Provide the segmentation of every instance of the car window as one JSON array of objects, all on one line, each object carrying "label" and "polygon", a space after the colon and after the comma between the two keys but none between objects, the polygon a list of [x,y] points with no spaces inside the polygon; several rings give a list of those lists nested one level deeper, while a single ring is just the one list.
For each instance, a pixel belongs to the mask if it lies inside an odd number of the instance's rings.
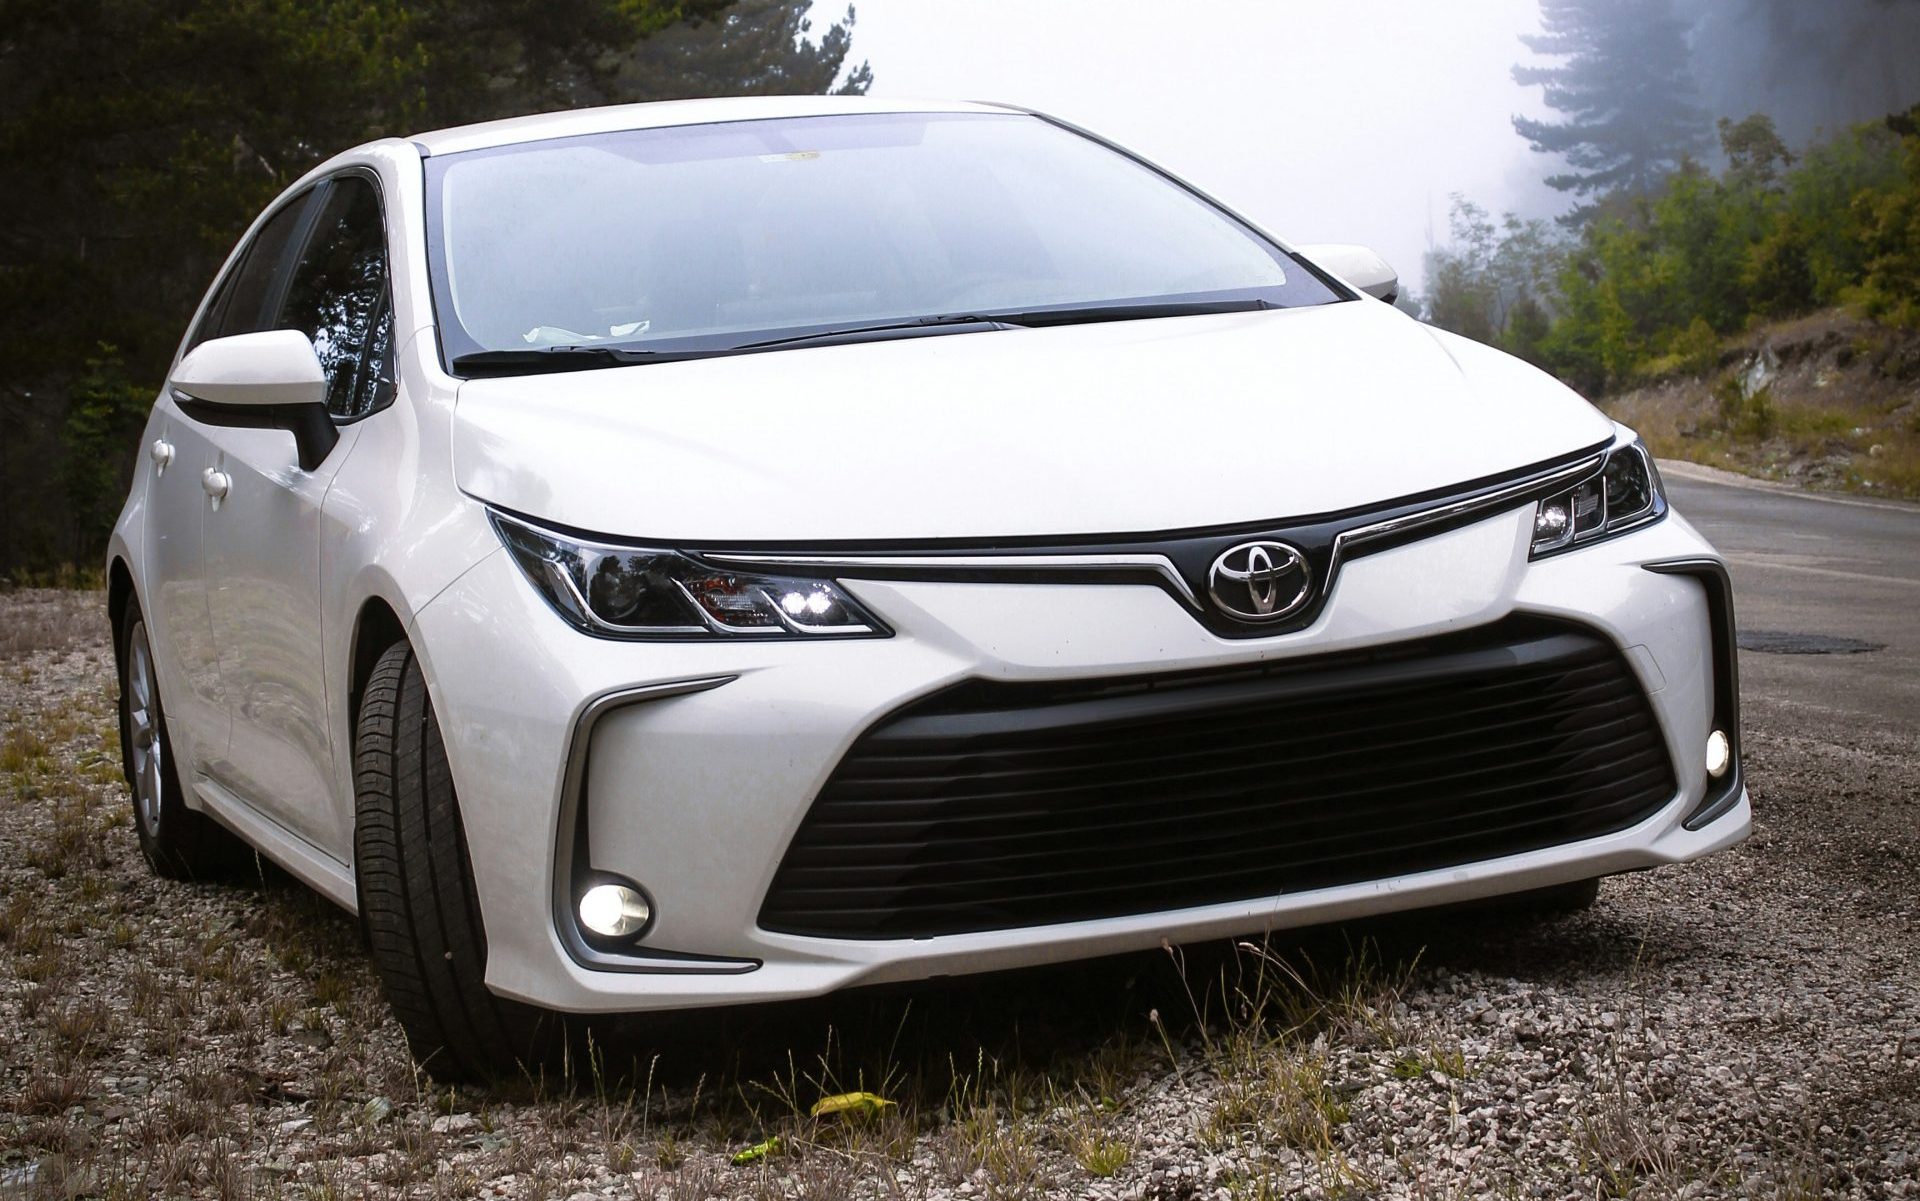
[{"label": "car window", "polygon": [[1170,302],[1258,301],[1272,308],[1329,303],[1343,296],[1263,235],[1151,167],[1040,118],[1021,114],[844,114],[624,131],[433,156],[427,161],[430,254],[447,361],[469,353],[605,344],[659,352],[747,346],[782,335],[927,317]]},{"label": "car window", "polygon": [[274,282],[284,267],[286,253],[312,195],[310,189],[289,202],[270,217],[236,261],[236,266],[223,278],[188,343],[188,350],[211,338],[266,330],[265,310],[271,299]]},{"label": "car window", "polygon": [[339,178],[326,197],[296,267],[292,270],[274,328],[296,329],[309,335],[327,378],[327,407],[338,418],[357,418],[383,407],[392,398],[392,319],[389,295],[384,225],[379,197],[373,183],[360,175]]},{"label": "car window", "polygon": [[220,326],[230,306],[245,259],[243,255],[238,266],[223,277],[216,286],[216,290],[190,335],[185,350],[190,351],[202,343],[219,335]]}]

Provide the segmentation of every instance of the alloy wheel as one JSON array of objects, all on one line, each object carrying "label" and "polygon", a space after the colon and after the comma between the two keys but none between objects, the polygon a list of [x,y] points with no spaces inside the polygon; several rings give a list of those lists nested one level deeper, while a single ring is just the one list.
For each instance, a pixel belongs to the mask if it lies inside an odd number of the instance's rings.
[{"label": "alloy wheel", "polygon": [[136,813],[148,837],[159,837],[162,812],[162,786],[164,767],[164,745],[161,737],[157,679],[144,621],[134,624],[129,638],[128,697],[128,732],[133,770],[132,784]]}]

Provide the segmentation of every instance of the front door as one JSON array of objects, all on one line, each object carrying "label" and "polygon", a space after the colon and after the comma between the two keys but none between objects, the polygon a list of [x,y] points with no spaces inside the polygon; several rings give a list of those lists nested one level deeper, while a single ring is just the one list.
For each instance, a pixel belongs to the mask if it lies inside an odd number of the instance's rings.
[{"label": "front door", "polygon": [[392,388],[384,222],[375,183],[356,172],[326,184],[306,239],[272,305],[265,329],[297,329],[311,337],[328,381],[328,407],[342,424],[340,441],[312,471],[300,469],[292,436],[282,430],[228,427],[211,431],[225,494],[206,517],[209,608],[231,728],[228,751],[217,772],[223,783],[250,805],[316,845],[344,858],[350,838],[350,806],[336,802],[322,647],[322,525],[325,494],[363,429],[356,419],[382,407]]}]

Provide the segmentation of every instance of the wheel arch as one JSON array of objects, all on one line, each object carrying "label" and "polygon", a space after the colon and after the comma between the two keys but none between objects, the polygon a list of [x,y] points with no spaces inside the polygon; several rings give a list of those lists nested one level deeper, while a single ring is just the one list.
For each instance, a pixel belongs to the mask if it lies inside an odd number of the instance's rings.
[{"label": "wheel arch", "polygon": [[107,584],[107,601],[111,635],[117,664],[122,651],[120,633],[128,607],[135,595],[135,586],[131,570],[123,556],[116,554],[109,561]]},{"label": "wheel arch", "polygon": [[407,624],[384,597],[372,596],[362,602],[355,616],[349,647],[347,692],[348,709],[347,732],[350,741],[357,730],[362,699],[369,679],[382,654],[396,642],[408,640]]},{"label": "wheel arch", "polygon": [[115,693],[115,710],[117,714],[122,775],[131,788],[134,781],[134,768],[129,746],[125,717],[126,670],[123,628],[128,607],[134,603],[135,587],[131,571],[124,557],[116,552],[109,561],[107,577],[107,601],[110,626],[109,633],[113,654]]}]

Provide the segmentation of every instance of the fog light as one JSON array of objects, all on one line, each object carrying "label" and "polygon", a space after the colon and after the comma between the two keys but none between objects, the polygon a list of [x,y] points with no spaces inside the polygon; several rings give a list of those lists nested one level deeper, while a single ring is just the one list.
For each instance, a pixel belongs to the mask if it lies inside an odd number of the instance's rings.
[{"label": "fog light", "polygon": [[608,938],[630,937],[642,931],[650,920],[651,910],[645,895],[636,888],[624,884],[604,883],[589,888],[578,901],[579,921],[593,934]]},{"label": "fog light", "polygon": [[1710,777],[1717,780],[1723,777],[1730,767],[1731,759],[1729,739],[1723,731],[1716,729],[1710,733],[1706,742],[1705,765]]}]

